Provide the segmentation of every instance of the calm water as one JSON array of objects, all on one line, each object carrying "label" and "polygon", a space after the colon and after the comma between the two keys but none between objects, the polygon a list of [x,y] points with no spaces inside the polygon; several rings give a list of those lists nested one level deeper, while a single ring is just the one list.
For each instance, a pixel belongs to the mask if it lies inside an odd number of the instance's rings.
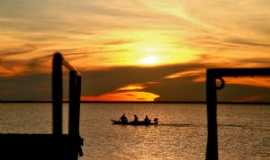
[{"label": "calm water", "polygon": [[[204,159],[205,155],[206,139],[206,109],[204,105],[162,104],[82,104],[81,115],[81,134],[85,141],[85,145],[83,149],[85,154],[82,160],[179,160],[195,160]],[[242,159],[249,160],[270,160],[270,106],[252,106],[230,105],[219,105],[219,152],[221,160],[238,160]],[[0,132],[5,133],[51,133],[51,109],[50,104],[0,104]],[[158,117],[162,125],[145,127],[123,126],[117,126],[111,125],[110,119],[117,119],[122,113],[126,113],[131,120],[135,112],[141,119],[147,114],[151,117]],[[65,125],[67,120],[65,116]]]}]

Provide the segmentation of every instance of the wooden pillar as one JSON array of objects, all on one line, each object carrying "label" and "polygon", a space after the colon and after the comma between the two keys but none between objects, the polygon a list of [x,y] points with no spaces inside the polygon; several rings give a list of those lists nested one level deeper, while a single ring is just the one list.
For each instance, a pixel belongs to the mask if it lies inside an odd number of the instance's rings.
[{"label": "wooden pillar", "polygon": [[[69,98],[70,102],[69,109],[69,135],[76,138],[79,138],[80,133],[79,132],[80,112],[80,108],[81,84],[81,77],[77,75],[76,71],[72,71],[74,70],[70,71],[70,80],[69,85],[70,83],[69,94]],[[74,147],[71,154],[72,159],[76,160],[78,159],[79,143],[78,145],[74,145]]]},{"label": "wooden pillar", "polygon": [[80,110],[80,102],[81,84],[81,77],[77,75],[78,74],[74,71],[70,71],[70,82],[69,97],[70,101],[69,112],[69,134],[71,135],[78,136],[79,134]]},{"label": "wooden pillar", "polygon": [[207,73],[207,97],[207,120],[208,130],[207,145],[206,160],[218,160],[218,150],[217,123],[217,101],[216,80],[215,73],[210,70],[208,70]]},{"label": "wooden pillar", "polygon": [[62,70],[63,57],[62,56],[60,53],[55,53],[53,58],[53,62],[52,81],[52,98],[53,104],[52,108],[53,116],[53,123],[52,121],[53,133],[55,135],[62,135],[62,103],[63,93]]}]

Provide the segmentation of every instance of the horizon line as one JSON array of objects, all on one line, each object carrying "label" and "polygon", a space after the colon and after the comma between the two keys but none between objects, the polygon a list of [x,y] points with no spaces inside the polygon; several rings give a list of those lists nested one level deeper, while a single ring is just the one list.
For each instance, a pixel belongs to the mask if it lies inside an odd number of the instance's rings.
[{"label": "horizon line", "polygon": [[[82,103],[119,103],[124,103],[122,104],[129,103],[138,103],[145,104],[143,103],[156,104],[205,104],[208,102],[204,101],[87,101],[83,100],[79,102]],[[254,105],[259,104],[263,104],[270,105],[270,101],[256,101],[252,102],[248,101],[244,102],[245,101],[220,101],[216,103],[219,104],[250,104]],[[48,100],[0,100],[0,103],[51,103],[54,101]],[[69,103],[69,101],[68,100],[64,100],[61,102],[65,103]]]}]

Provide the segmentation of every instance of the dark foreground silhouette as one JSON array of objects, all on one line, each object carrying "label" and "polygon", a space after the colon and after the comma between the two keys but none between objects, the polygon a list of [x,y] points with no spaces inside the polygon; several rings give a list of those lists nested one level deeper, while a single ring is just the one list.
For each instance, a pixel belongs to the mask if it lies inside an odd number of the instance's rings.
[{"label": "dark foreground silhouette", "polygon": [[143,121],[139,121],[139,119],[137,115],[135,113],[134,118],[134,120],[133,121],[129,121],[125,114],[124,114],[118,119],[120,120],[111,120],[113,125],[128,125],[139,126],[143,125],[145,126],[154,125],[158,125],[158,118],[154,118],[154,122],[151,122],[151,119],[147,116],[149,115],[146,115]]},{"label": "dark foreground silhouette", "polygon": [[[81,84],[81,77],[77,71],[66,61],[64,59],[60,53],[56,53],[53,58],[52,85],[52,115],[52,127],[52,134],[19,134],[15,133],[9,134],[0,134],[0,160],[19,160],[23,159],[28,160],[78,160],[78,155],[83,156],[81,145],[83,145],[83,141],[80,135],[79,129],[80,125],[80,106]],[[63,71],[62,67],[66,67],[69,71],[69,114],[68,133],[66,134],[63,133],[63,122],[62,118],[63,112]]]},{"label": "dark foreground silhouette", "polygon": [[78,137],[66,135],[57,136],[49,134],[0,134],[0,140],[1,160],[14,160],[18,159],[37,160],[73,160],[75,155],[76,158],[78,153],[82,155],[81,143],[82,145],[82,138]]},{"label": "dark foreground silhouette", "polygon": [[147,122],[147,124],[145,121],[141,121],[133,122],[135,121],[124,123],[122,121],[116,120],[111,120],[113,125],[125,125],[140,126],[145,126],[154,125],[158,125],[158,121],[151,122]]},{"label": "dark foreground silhouette", "polygon": [[206,99],[207,105],[207,124],[208,132],[207,141],[206,160],[218,160],[218,137],[217,118],[217,107],[218,101],[217,96],[218,98],[217,90],[222,90],[225,86],[225,82],[223,78],[224,77],[236,77],[257,76],[270,76],[270,68],[210,68],[212,69],[207,69],[206,80],[206,90],[207,95]]}]

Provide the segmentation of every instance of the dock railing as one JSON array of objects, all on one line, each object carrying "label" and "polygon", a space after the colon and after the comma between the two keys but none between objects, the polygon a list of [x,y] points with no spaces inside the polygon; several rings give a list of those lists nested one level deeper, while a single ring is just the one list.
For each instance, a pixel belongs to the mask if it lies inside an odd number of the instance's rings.
[{"label": "dock railing", "polygon": [[[207,85],[206,89],[207,99],[206,97],[207,105],[207,112],[208,132],[207,143],[206,156],[206,160],[218,160],[218,139],[217,118],[217,90],[219,89],[223,89],[225,86],[225,82],[222,77],[228,77],[259,76],[270,76],[270,68],[214,68],[212,69],[208,69],[207,72],[207,81],[206,85]],[[220,81],[220,85],[218,87],[216,81],[218,80]]]},{"label": "dock railing", "polygon": [[[79,130],[80,116],[80,106],[81,84],[81,77],[79,72],[66,61],[60,53],[55,53],[53,57],[52,86],[52,99],[53,105],[52,109],[53,115],[52,134],[18,134],[14,133],[8,134],[0,134],[0,159],[7,160],[19,159],[36,160],[78,160],[79,155],[82,156],[82,151],[81,147],[83,143]],[[63,103],[63,73],[62,68],[65,67],[69,70],[69,116],[68,133],[66,134],[63,133],[62,125]]]}]

